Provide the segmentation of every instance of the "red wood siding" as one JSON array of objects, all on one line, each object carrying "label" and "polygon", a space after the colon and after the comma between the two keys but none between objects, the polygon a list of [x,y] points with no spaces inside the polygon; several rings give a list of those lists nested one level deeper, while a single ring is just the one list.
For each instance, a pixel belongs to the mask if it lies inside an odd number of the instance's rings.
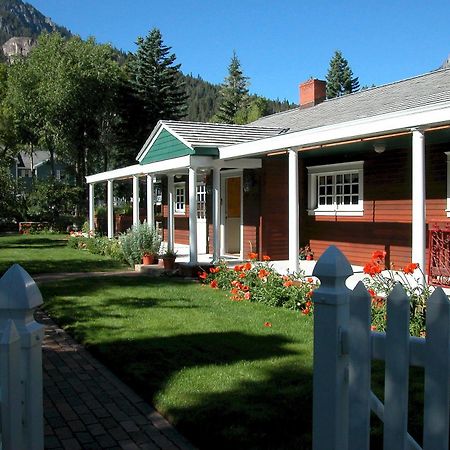
[{"label": "red wood siding", "polygon": [[[411,221],[412,217],[411,168],[411,148],[389,149],[381,155],[371,151],[359,153],[312,158],[302,154],[299,163],[300,185],[300,238],[301,246],[309,242],[317,259],[329,245],[333,244],[342,249],[353,264],[362,265],[369,260],[373,251],[377,249],[384,249],[387,253],[387,262],[401,266],[411,261]],[[307,166],[347,162],[364,160],[364,215],[359,217],[308,216],[307,211]],[[269,255],[274,259],[288,259],[288,161],[286,155],[263,158],[262,182],[261,187],[262,239],[261,247],[264,253]],[[448,221],[445,211],[446,205],[446,156],[444,152],[448,150],[448,145],[426,146],[426,217],[427,223]]]},{"label": "red wood siding", "polygon": [[249,252],[260,252],[259,234],[260,214],[260,171],[252,170],[244,170],[243,176],[244,184],[245,186],[247,177],[251,180],[249,192],[243,192],[243,255],[246,259]]}]

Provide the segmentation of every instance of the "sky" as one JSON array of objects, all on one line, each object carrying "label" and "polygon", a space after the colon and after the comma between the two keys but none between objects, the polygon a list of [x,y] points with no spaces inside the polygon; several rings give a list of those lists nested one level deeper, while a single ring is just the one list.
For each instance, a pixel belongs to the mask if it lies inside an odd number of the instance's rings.
[{"label": "sky", "polygon": [[137,36],[145,37],[153,27],[161,29],[165,45],[171,46],[183,73],[199,75],[205,80],[214,83],[223,83],[232,54],[235,49],[245,75],[250,78],[250,92],[273,99],[278,98],[298,103],[298,84],[312,77],[325,80],[330,60],[336,49],[341,51],[362,86],[380,85],[419,75],[438,68],[450,53],[450,0],[317,0],[313,1],[293,0],[99,0],[26,0],[45,15],[83,38],[94,36],[99,43],[109,43],[127,52],[135,52]]}]

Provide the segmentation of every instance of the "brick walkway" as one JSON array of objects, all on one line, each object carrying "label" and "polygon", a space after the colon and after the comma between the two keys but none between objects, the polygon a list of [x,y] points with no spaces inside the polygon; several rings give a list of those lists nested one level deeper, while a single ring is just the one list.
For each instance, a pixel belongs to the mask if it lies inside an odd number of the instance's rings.
[{"label": "brick walkway", "polygon": [[45,437],[45,449],[81,449],[85,450],[108,449],[193,450],[194,448],[156,411],[89,354],[84,348],[73,340],[41,311],[37,315],[37,319],[46,326],[43,354]]}]

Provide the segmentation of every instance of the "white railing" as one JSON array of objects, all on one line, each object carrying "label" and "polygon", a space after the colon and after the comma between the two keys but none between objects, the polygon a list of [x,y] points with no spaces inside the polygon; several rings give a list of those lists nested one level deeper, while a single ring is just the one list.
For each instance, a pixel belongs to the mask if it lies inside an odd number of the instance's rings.
[{"label": "white railing", "polygon": [[[346,287],[345,281],[353,272],[347,258],[334,246],[328,248],[319,260],[312,274],[320,279],[321,285],[314,293],[314,376],[313,399],[313,450],[369,450],[371,410],[384,422],[383,445],[384,450],[422,449],[407,431],[409,370],[410,366],[425,367],[424,395],[423,450],[449,450],[450,357],[450,302],[441,288],[436,289],[427,302],[426,338],[410,337],[409,330],[410,302],[402,286],[398,284],[387,299],[387,333],[372,332],[370,327],[371,317],[371,298],[361,281],[352,292]],[[384,405],[371,390],[371,360],[385,360]]]},{"label": "white railing", "polygon": [[21,266],[15,264],[6,272],[0,280],[0,385],[1,395],[0,399],[1,425],[1,448],[9,450],[40,450],[44,449],[43,414],[42,355],[43,327],[34,320],[33,314],[35,309],[42,304],[42,296],[35,282]]}]

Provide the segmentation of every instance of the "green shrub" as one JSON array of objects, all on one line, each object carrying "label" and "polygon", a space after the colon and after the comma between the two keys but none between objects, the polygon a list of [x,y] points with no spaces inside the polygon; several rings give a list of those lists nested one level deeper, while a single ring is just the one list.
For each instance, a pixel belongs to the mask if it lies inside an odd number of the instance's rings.
[{"label": "green shrub", "polygon": [[161,238],[157,230],[145,222],[140,224],[135,225],[119,237],[119,241],[125,258],[132,268],[135,264],[141,263],[144,254],[155,255],[159,253],[161,242]]}]

